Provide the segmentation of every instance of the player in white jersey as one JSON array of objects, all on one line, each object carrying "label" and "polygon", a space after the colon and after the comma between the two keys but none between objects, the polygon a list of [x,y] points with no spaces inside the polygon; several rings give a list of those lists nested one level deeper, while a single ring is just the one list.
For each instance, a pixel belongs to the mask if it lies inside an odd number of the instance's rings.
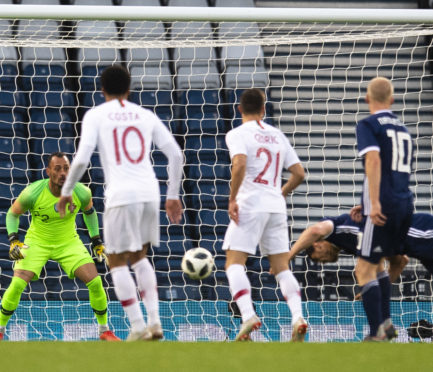
[{"label": "player in white jersey", "polygon": [[[279,130],[261,121],[265,111],[265,97],[263,91],[256,89],[247,89],[242,94],[239,109],[242,115],[242,125],[226,134],[226,141],[232,161],[231,189],[229,203],[229,214],[231,221],[226,232],[223,247],[226,252],[226,271],[232,296],[238,307],[242,316],[242,326],[235,340],[250,340],[250,333],[262,325],[254,310],[251,295],[251,286],[244,268],[249,254],[254,254],[259,243],[261,255],[267,255],[274,275],[291,311],[293,330],[292,341],[303,341],[307,330],[307,324],[303,318],[299,284],[288,266],[289,244],[285,197],[304,180],[304,171],[297,155],[284,134]],[[287,182],[281,187],[282,169],[289,169],[291,176]]]},{"label": "player in white jersey", "polygon": [[[101,76],[102,89],[106,102],[88,111],[83,118],[80,145],[72,164],[69,174],[62,189],[62,196],[58,205],[60,214],[64,213],[67,204],[72,207],[71,193],[75,184],[80,178],[86,169],[93,151],[98,147],[106,183],[104,222],[104,234],[110,269],[116,295],[128,317],[131,325],[131,331],[127,340],[138,340],[159,339],[163,337],[160,320],[156,276],[153,268],[146,256],[149,245],[159,246],[159,212],[160,198],[159,185],[149,158],[152,142],[168,157],[168,188],[165,206],[167,215],[172,223],[180,223],[183,211],[179,196],[179,190],[182,173],[182,153],[174,138],[158,117],[148,110],[128,101],[130,81],[130,75],[123,67],[116,65],[104,70]],[[147,312],[147,328],[137,297],[137,289],[127,264],[129,263],[135,273],[137,286]]]}]

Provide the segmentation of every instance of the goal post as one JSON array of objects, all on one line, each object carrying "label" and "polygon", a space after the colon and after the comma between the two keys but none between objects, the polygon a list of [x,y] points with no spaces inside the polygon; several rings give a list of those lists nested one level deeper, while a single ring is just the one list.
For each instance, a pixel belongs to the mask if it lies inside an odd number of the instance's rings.
[{"label": "goal post", "polygon": [[[170,225],[161,207],[161,247],[151,249],[150,257],[157,274],[162,322],[166,340],[233,340],[240,320],[229,311],[231,298],[224,270],[224,254],[220,248],[228,222],[227,208],[230,173],[230,162],[224,137],[228,130],[241,123],[237,107],[242,91],[252,86],[266,91],[266,120],[281,129],[288,137],[306,169],[306,180],[287,200],[288,223],[293,243],[306,227],[324,217],[342,214],[359,202],[363,177],[361,163],[356,157],[355,123],[369,113],[364,98],[368,81],[379,74],[391,79],[395,87],[394,110],[407,126],[414,139],[415,159],[412,180],[416,211],[432,213],[432,146],[433,97],[432,60],[433,10],[381,9],[221,8],[97,6],[56,6],[1,5],[0,19],[0,296],[8,286],[12,275],[5,225],[6,213],[12,202],[26,185],[44,176],[47,154],[61,149],[72,158],[79,140],[80,121],[87,110],[103,102],[98,75],[107,66],[121,62],[131,73],[131,100],[155,112],[173,133],[183,150],[185,162],[181,194],[186,213],[180,225]],[[88,300],[87,288],[79,281],[68,279],[56,263],[50,261],[37,282],[32,283],[24,293],[20,306],[8,325],[7,336],[11,340],[38,339],[80,340],[97,338],[97,328]],[[292,262],[293,273],[301,283],[305,314],[310,325],[309,341],[362,341],[368,325],[360,303],[354,300],[357,289],[353,272],[354,258],[343,254],[335,264],[317,265],[301,255]],[[256,256],[248,259],[248,274],[257,311],[264,320],[264,328],[252,337],[260,341],[289,341],[291,336],[290,315],[265,259]],[[409,342],[406,329],[414,321],[431,318],[432,281],[419,261],[412,259],[400,279],[392,288],[392,318],[399,330],[399,342]],[[185,250],[198,246],[208,249],[215,257],[216,271],[203,282],[189,280],[181,271],[180,263]],[[109,323],[123,339],[128,333],[127,320],[115,296],[107,266],[98,263],[97,267],[109,296]],[[95,154],[82,181],[90,185],[99,217],[103,211],[104,179],[99,157]],[[164,200],[167,180],[166,159],[159,150],[153,148],[151,156]],[[84,242],[90,243],[84,224],[78,215],[77,228]],[[29,216],[21,216],[20,235],[22,239],[30,221]]]}]

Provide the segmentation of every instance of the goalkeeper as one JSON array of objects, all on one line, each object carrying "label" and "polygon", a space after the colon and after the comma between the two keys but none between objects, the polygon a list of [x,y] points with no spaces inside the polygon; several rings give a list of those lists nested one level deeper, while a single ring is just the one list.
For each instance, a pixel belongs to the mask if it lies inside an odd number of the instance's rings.
[{"label": "goalkeeper", "polygon": [[[99,228],[97,214],[93,207],[92,197],[90,189],[79,182],[73,190],[73,212],[68,211],[66,217],[61,219],[56,207],[64,183],[70,167],[69,160],[63,152],[55,152],[49,156],[47,170],[48,179],[39,180],[27,186],[12,205],[7,214],[6,224],[10,245],[9,257],[15,261],[13,278],[1,301],[0,314],[0,340],[3,339],[8,321],[18,306],[21,295],[30,280],[37,280],[43,267],[49,259],[57,261],[70,278],[77,277],[85,283],[89,290],[90,304],[95,314],[99,327],[99,336],[101,340],[112,341],[120,341],[108,327],[107,322],[107,298],[102,282],[92,258],[76,232],[75,221],[78,210],[83,210],[83,217],[91,238],[93,251],[100,262],[105,258],[104,249],[99,233]],[[23,244],[20,240],[18,234],[19,216],[29,210],[32,216],[30,225]]]}]

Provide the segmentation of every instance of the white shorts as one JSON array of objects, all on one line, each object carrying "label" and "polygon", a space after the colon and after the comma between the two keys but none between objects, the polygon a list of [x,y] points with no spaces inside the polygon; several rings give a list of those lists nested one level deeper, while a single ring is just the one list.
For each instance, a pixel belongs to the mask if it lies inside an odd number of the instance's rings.
[{"label": "white shorts", "polygon": [[235,224],[235,222],[231,221],[226,232],[222,250],[232,250],[244,252],[253,255],[256,253],[257,244],[259,245],[260,251],[263,256],[284,253],[289,251],[290,245],[288,236],[287,215],[280,213],[264,213],[266,212],[254,213],[239,213],[239,224]]},{"label": "white shorts", "polygon": [[103,216],[104,228],[104,238],[106,246],[106,251],[108,254],[128,252],[134,252],[142,250],[144,244],[150,243],[154,246],[159,246],[160,237],[159,216],[159,202],[142,202],[140,203],[110,208],[106,209]]}]

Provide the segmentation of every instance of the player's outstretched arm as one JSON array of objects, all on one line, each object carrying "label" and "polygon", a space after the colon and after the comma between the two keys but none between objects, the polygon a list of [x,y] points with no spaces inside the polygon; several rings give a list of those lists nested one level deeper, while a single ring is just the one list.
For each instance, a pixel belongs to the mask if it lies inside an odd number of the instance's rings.
[{"label": "player's outstretched arm", "polygon": [[293,191],[298,186],[302,183],[305,177],[305,174],[303,166],[299,163],[296,163],[288,168],[289,172],[290,170],[291,175],[287,182],[283,185],[282,189],[282,193],[284,197],[288,197],[286,196]]},{"label": "player's outstretched arm", "polygon": [[105,251],[105,247],[100,236],[99,229],[99,223],[97,213],[93,206],[93,202],[91,198],[89,203],[83,210],[83,219],[85,223],[88,230],[91,241],[92,249],[96,257],[98,262],[102,262],[104,259],[108,265],[108,259],[104,252]]},{"label": "player's outstretched arm", "polygon": [[[183,163],[183,157],[180,149],[174,139],[172,139],[164,145],[160,147],[161,150],[168,159],[168,178],[167,197],[165,205],[166,213],[171,223],[180,223],[182,219],[183,207],[179,197],[179,192],[182,175]],[[171,135],[167,130],[167,135]]]},{"label": "player's outstretched arm", "polygon": [[330,220],[326,220],[317,223],[311,226],[304,230],[295,244],[291,248],[289,254],[289,260],[293,259],[297,254],[306,249],[316,242],[322,240],[332,233],[333,229],[333,224]]},{"label": "player's outstretched arm", "polygon": [[92,146],[80,143],[80,145],[75,157],[72,162],[71,167],[61,191],[61,196],[57,205],[58,212],[63,219],[66,213],[66,207],[69,203],[69,210],[72,214],[74,207],[72,204],[72,192],[77,182],[81,178],[85,171],[89,162],[95,146]]},{"label": "player's outstretched arm", "polygon": [[236,199],[239,189],[243,181],[246,172],[247,156],[243,154],[238,154],[233,157],[232,161],[231,180],[230,187],[229,206],[228,210],[229,216],[237,225],[239,221],[239,208]]},{"label": "player's outstretched arm", "polygon": [[371,206],[370,211],[370,218],[374,225],[380,226],[384,226],[386,222],[386,216],[382,214],[380,199],[381,170],[381,162],[380,155],[378,151],[368,151],[365,156],[365,173],[367,177],[368,183],[369,194]]},{"label": "player's outstretched arm", "polygon": [[25,258],[21,250],[27,248],[19,239],[18,231],[19,225],[19,218],[26,210],[17,199],[12,205],[8,211],[6,217],[6,226],[8,234],[8,237],[10,244],[9,256],[11,260],[19,260]]}]

